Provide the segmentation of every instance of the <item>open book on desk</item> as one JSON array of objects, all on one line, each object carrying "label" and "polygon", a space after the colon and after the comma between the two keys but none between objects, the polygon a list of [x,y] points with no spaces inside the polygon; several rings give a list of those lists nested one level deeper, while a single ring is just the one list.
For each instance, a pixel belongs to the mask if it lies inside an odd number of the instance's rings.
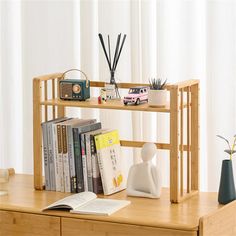
[{"label": "open book on desk", "polygon": [[70,210],[71,213],[87,214],[102,215],[109,215],[130,204],[130,201],[122,200],[107,199],[97,198],[97,195],[92,192],[82,192],[67,197],[60,200],[44,208],[43,211],[48,210],[55,210],[53,209],[62,210]]}]

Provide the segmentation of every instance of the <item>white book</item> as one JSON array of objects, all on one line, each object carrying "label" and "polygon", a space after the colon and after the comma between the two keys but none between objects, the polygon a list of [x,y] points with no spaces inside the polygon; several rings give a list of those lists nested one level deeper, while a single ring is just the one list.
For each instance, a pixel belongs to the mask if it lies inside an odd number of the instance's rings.
[{"label": "white book", "polygon": [[86,149],[85,147],[86,152],[86,156],[87,170],[87,175],[88,187],[88,191],[92,191],[93,193],[93,188],[92,171],[92,164],[91,153],[90,136],[89,131],[87,134],[86,132],[84,136],[85,138],[85,143]]},{"label": "white book", "polygon": [[71,213],[86,214],[101,215],[110,215],[113,213],[130,204],[130,201],[124,200],[106,199],[102,198],[97,198],[97,195],[92,192],[82,192],[67,197],[60,200],[44,208],[43,211],[47,210],[62,209],[66,209],[70,210]]},{"label": "white book", "polygon": [[81,134],[81,155],[82,159],[83,175],[84,187],[84,191],[89,191],[88,186],[88,174],[86,155],[85,139],[85,134]]},{"label": "white book", "polygon": [[57,123],[65,120],[69,118],[58,118],[53,120],[45,122],[47,125],[47,131],[48,157],[49,168],[50,186],[50,190],[56,191],[56,177],[58,173],[57,158],[55,150],[55,138],[53,129],[53,125]]},{"label": "white book", "polygon": [[58,173],[56,175],[56,191],[59,191],[64,192],[64,179],[63,166],[63,162],[62,145],[62,136],[61,127],[60,123],[56,123],[58,124],[54,124],[55,142],[56,157],[58,169]]},{"label": "white book", "polygon": [[61,191],[60,176],[59,160],[58,147],[58,140],[59,142],[57,135],[57,124],[53,124],[52,126],[53,136],[53,147],[54,145],[53,149],[54,153],[53,153],[55,165],[55,185],[56,189],[54,190],[59,191]]},{"label": "white book", "polygon": [[45,122],[41,124],[42,128],[43,140],[43,147],[44,165],[45,181],[45,189],[47,190],[51,190],[50,181],[50,171],[49,164],[48,147],[48,142],[47,127],[47,123]]}]

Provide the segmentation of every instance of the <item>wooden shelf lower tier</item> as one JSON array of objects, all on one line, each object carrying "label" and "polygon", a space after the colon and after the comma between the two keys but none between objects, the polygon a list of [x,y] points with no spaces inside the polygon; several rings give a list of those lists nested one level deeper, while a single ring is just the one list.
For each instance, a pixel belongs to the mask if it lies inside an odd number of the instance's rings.
[{"label": "wooden shelf lower tier", "polygon": [[57,200],[58,200],[70,194],[46,191],[36,191],[33,187],[33,176],[27,175],[16,175],[11,177],[8,186],[9,194],[6,196],[0,196],[0,235],[16,235],[20,236],[27,235],[51,235],[55,236],[60,235],[68,236],[77,235],[96,235],[127,236],[144,235],[148,236],[153,235],[174,236],[219,236],[217,235],[231,236],[236,235],[236,200],[225,206],[217,204],[217,193],[200,193],[178,204],[171,204],[169,200],[169,190],[164,188],[160,199],[150,199],[127,197],[125,190],[105,198],[114,199],[126,199],[132,202],[130,205],[109,216],[99,216],[72,214],[64,211],[52,211],[42,212],[41,209]]}]

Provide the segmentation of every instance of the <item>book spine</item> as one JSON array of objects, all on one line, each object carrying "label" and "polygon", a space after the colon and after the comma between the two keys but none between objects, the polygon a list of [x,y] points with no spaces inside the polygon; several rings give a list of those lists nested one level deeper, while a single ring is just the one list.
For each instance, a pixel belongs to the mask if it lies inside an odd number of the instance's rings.
[{"label": "book spine", "polygon": [[60,184],[60,191],[63,192],[65,191],[64,186],[64,181],[63,164],[63,159],[62,142],[62,132],[61,125],[59,124],[56,125],[57,133],[57,147],[58,163],[59,174]]},{"label": "book spine", "polygon": [[99,193],[103,193],[103,190],[101,177],[98,163],[98,159],[95,146],[94,136],[92,135],[90,135],[90,141],[91,151],[92,169],[92,175],[93,189],[94,193],[99,194]]},{"label": "book spine", "polygon": [[86,150],[86,159],[87,169],[87,173],[88,191],[94,192],[93,191],[93,187],[92,172],[92,168],[91,151],[90,138],[90,134],[85,134],[85,138]]},{"label": "book spine", "polygon": [[67,126],[68,145],[68,155],[69,161],[70,177],[71,193],[76,193],[76,184],[75,167],[74,152],[73,141],[73,137],[72,128],[70,124],[69,126]]},{"label": "book spine", "polygon": [[44,160],[44,164],[45,180],[45,189],[47,190],[51,190],[50,187],[50,174],[49,176],[50,172],[49,165],[48,148],[48,144],[47,131],[47,124],[42,124],[43,141],[43,146]]},{"label": "book spine", "polygon": [[58,125],[54,124],[52,126],[53,136],[52,134],[53,146],[53,159],[54,157],[53,161],[55,166],[55,179],[56,191],[61,191],[60,177],[59,168],[58,151],[58,139],[57,130],[57,126]]},{"label": "book spine", "polygon": [[85,140],[85,134],[81,134],[81,151],[82,159],[83,173],[84,187],[84,191],[89,191],[88,186],[88,177],[87,166],[86,155]]},{"label": "book spine", "polygon": [[109,194],[108,191],[108,187],[107,187],[105,175],[104,170],[104,166],[103,164],[101,155],[102,155],[100,150],[97,150],[97,155],[99,168],[101,176],[102,184],[104,195],[108,195]]},{"label": "book spine", "polygon": [[54,153],[53,150],[53,140],[52,136],[53,134],[52,128],[53,130],[52,124],[49,124],[48,127],[47,132],[48,130],[47,134],[48,142],[48,154],[49,166],[50,174],[49,172],[50,178],[50,189],[53,191],[57,190],[56,189],[55,172],[55,166],[53,154]]},{"label": "book spine", "polygon": [[63,154],[63,164],[64,180],[65,192],[70,192],[71,188],[70,183],[70,174],[69,165],[68,150],[68,146],[67,127],[64,125],[62,125],[62,138]]},{"label": "book spine", "polygon": [[76,190],[79,194],[79,192],[83,192],[84,190],[83,176],[82,161],[80,146],[80,141],[79,132],[78,128],[72,128],[74,144],[74,156],[75,162],[76,180]]}]

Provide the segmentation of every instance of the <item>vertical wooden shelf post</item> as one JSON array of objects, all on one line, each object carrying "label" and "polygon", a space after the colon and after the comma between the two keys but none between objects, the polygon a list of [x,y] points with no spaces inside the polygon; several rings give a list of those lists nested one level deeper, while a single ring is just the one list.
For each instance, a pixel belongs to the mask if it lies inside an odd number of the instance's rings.
[{"label": "vertical wooden shelf post", "polygon": [[198,83],[191,86],[191,135],[191,170],[193,174],[192,173],[191,182],[191,189],[194,190],[199,190],[199,83]]},{"label": "vertical wooden shelf post", "polygon": [[170,202],[175,203],[179,202],[179,163],[178,159],[179,151],[179,95],[178,86],[173,85],[171,89],[170,90]]},{"label": "vertical wooden shelf post", "polygon": [[[56,108],[58,108],[57,112],[58,112],[57,116],[58,118],[66,116],[65,115],[65,107],[63,106],[59,106]],[[59,98],[60,90],[59,88],[61,87],[59,85],[61,78],[62,77],[57,78],[57,94]]]},{"label": "vertical wooden shelf post", "polygon": [[191,144],[191,105],[190,107],[191,99],[191,95],[190,86],[188,86],[187,89],[187,193],[190,193],[191,191],[191,173],[191,152],[190,148]]},{"label": "vertical wooden shelf post", "polygon": [[41,130],[42,114],[41,106],[40,102],[41,102],[42,91],[41,83],[40,79],[34,79],[33,82],[33,138],[34,154],[33,152],[34,158],[34,183],[35,189],[40,190],[44,189],[43,188],[42,167],[42,134]]}]

